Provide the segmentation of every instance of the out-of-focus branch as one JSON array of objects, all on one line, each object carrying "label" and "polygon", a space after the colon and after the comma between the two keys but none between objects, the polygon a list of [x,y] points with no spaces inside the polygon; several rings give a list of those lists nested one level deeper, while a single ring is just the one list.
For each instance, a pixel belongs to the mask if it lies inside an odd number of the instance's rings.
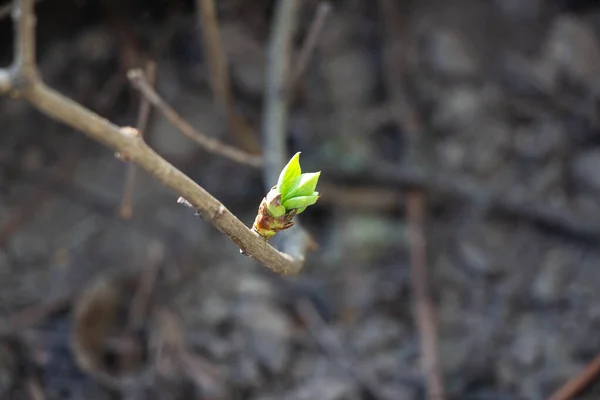
[{"label": "out-of-focus branch", "polygon": [[37,80],[36,55],[36,17],[34,11],[35,1],[14,1],[12,11],[13,23],[15,24],[16,32],[14,40],[14,47],[15,51],[13,68],[14,78],[17,82],[17,85],[26,85],[32,83]]},{"label": "out-of-focus branch", "polygon": [[146,144],[136,129],[119,127],[52,89],[39,80],[35,68],[35,25],[34,0],[15,0],[14,7],[16,50],[15,60],[7,87],[8,91],[15,90],[17,94],[26,100],[40,111],[53,119],[80,131],[90,138],[118,152],[122,159],[134,163],[145,170],[159,182],[184,198],[193,206],[204,219],[210,222],[239,246],[244,253],[256,259],[276,273],[287,275],[296,273],[301,269],[301,264],[288,255],[278,251],[249,229],[215,198],[191,179],[160,156]]},{"label": "out-of-focus branch", "polygon": [[7,68],[3,68],[1,69],[0,70],[0,93],[4,93],[9,91],[11,87],[11,79],[10,72]]},{"label": "out-of-focus branch", "polygon": [[285,92],[290,71],[291,57],[293,42],[293,36],[296,28],[297,16],[301,2],[297,0],[279,0],[277,4],[274,19],[274,23],[270,37],[268,52],[268,62],[266,76],[265,104],[262,121],[262,130],[264,153],[264,180],[267,187],[277,182],[278,176],[287,161],[286,140],[288,109]]},{"label": "out-of-focus branch", "polygon": [[297,86],[301,79],[307,67],[316,47],[318,40],[332,7],[329,2],[324,2],[319,4],[313,20],[308,30],[308,33],[297,60],[296,65],[288,82],[286,93],[288,102],[291,101],[296,91]]},{"label": "out-of-focus branch", "polygon": [[[446,398],[443,376],[439,357],[437,323],[435,305],[431,297],[426,246],[427,242],[425,230],[426,220],[426,205],[427,201],[425,192],[420,189],[414,189],[407,194],[406,213],[410,231],[410,238],[409,243],[410,249],[411,283],[415,317],[420,338],[421,364],[424,376],[427,384],[428,398],[432,400],[442,400]],[[392,112],[396,117],[398,125],[404,128],[407,134],[409,142],[409,166],[423,167],[423,157],[429,149],[427,145],[417,111],[406,97],[406,87],[404,78],[405,52],[403,47],[392,48],[390,40],[387,44],[389,53],[386,58],[385,77],[387,86],[390,92],[391,104],[397,105]],[[383,18],[387,38],[401,38],[405,32],[397,30],[402,22],[396,17],[398,13],[392,0],[381,0],[381,14]]]},{"label": "out-of-focus branch", "polygon": [[569,400],[579,398],[579,396],[584,389],[597,379],[597,378],[600,373],[600,355],[598,355],[579,373],[569,380],[548,398],[551,400]]},{"label": "out-of-focus branch", "polygon": [[209,137],[198,131],[187,122],[165,101],[160,96],[149,84],[141,70],[133,70],[129,72],[128,76],[133,86],[140,91],[143,96],[154,106],[179,130],[185,135],[210,152],[226,157],[239,163],[249,165],[258,169],[261,165],[261,158],[225,144],[216,139]]},{"label": "out-of-focus branch", "polygon": [[231,88],[227,59],[223,49],[221,37],[219,30],[219,23],[214,0],[196,0],[196,6],[202,30],[202,36],[205,52],[207,58],[213,92],[218,104],[227,114],[229,126],[238,144],[251,153],[260,153],[260,143],[256,134],[236,108],[235,101]]},{"label": "out-of-focus branch", "polygon": [[[125,184],[119,211],[121,217],[129,220],[132,216],[133,208],[133,199],[137,167],[133,164],[129,164],[126,169]],[[141,136],[146,133],[151,109],[151,105],[145,97],[141,97],[136,127]],[[155,84],[154,83],[156,71],[156,64],[151,61],[147,63],[146,70],[146,74],[151,85]]]},{"label": "out-of-focus branch", "polygon": [[[277,182],[280,173],[288,159],[286,144],[288,112],[288,97],[286,92],[291,69],[291,58],[293,46],[293,37],[296,29],[297,17],[301,1],[297,0],[279,0],[277,4],[268,48],[266,76],[265,102],[262,121],[263,157],[263,180],[267,190]],[[297,221],[293,229],[282,231],[271,240],[276,247],[282,248],[296,259],[304,260],[306,251],[312,244],[309,236]]]},{"label": "out-of-focus branch", "polygon": [[[1,6],[0,7],[0,20],[8,16],[11,12],[12,8],[12,4],[11,3],[7,3]],[[41,0],[36,0],[36,3],[43,1]]]}]

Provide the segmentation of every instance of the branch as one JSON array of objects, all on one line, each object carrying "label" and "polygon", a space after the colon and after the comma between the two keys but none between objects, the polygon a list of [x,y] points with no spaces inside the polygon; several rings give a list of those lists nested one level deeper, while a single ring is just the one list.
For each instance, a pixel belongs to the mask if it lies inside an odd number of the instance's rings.
[{"label": "branch", "polygon": [[[446,398],[442,368],[439,358],[438,339],[435,305],[429,289],[428,264],[426,246],[427,241],[425,232],[426,214],[426,197],[424,191],[418,188],[408,193],[407,197],[406,212],[410,232],[409,236],[411,276],[411,286],[413,293],[414,310],[420,338],[421,360],[421,365],[427,384],[428,398],[432,400],[442,400]],[[387,86],[394,104],[398,105],[393,112],[398,124],[406,130],[409,143],[409,163],[418,167],[424,164],[423,156],[429,151],[417,111],[406,97],[406,88],[404,79],[405,53],[404,48],[394,49],[388,41],[388,48],[396,50],[387,55],[384,73]],[[403,26],[396,16],[395,6],[391,0],[380,0],[380,10],[388,38],[394,37],[402,37],[405,33],[397,30],[397,26]]]},{"label": "branch", "polygon": [[[0,7],[0,20],[1,20],[10,15],[12,9],[12,5],[11,3],[7,3],[1,6]],[[43,0],[36,0],[36,4],[37,3]]]},{"label": "branch", "polygon": [[[119,212],[122,218],[129,219],[132,217],[133,209],[133,200],[136,174],[137,170],[134,164],[129,164],[126,169],[125,183],[122,196]],[[141,136],[146,133],[151,110],[151,105],[147,99],[142,96],[139,107],[136,128]],[[146,74],[148,75],[150,82],[154,83],[156,71],[156,64],[151,61],[146,64]]]},{"label": "branch", "polygon": [[425,196],[421,191],[412,191],[407,198],[407,217],[409,224],[409,231],[411,278],[411,285],[413,292],[413,298],[418,328],[421,337],[420,344],[422,359],[421,364],[427,379],[429,398],[435,400],[445,400],[445,392],[438,353],[438,339],[435,308],[429,288],[429,283],[426,242],[426,238],[424,226],[426,221]]},{"label": "branch", "polygon": [[160,96],[149,84],[141,70],[132,70],[128,72],[128,77],[134,87],[174,125],[179,130],[185,135],[210,152],[226,157],[236,162],[258,168],[262,165],[261,157],[249,154],[243,151],[225,144],[198,131],[187,122],[165,101]]},{"label": "branch", "polygon": [[307,67],[316,47],[318,39],[325,24],[326,19],[332,8],[330,2],[324,2],[319,4],[314,18],[308,30],[308,33],[300,53],[293,73],[289,80],[286,92],[288,102],[291,101],[295,93],[295,90]]},{"label": "branch", "polygon": [[[30,62],[34,61],[34,38],[35,34],[33,0],[15,0],[16,36],[18,54],[12,67],[14,71],[8,89],[16,87],[20,89],[20,95],[40,111],[53,119],[82,132],[90,138],[118,152],[121,158],[134,163],[146,171],[159,182],[189,201],[202,217],[210,222],[240,247],[243,252],[258,260],[274,272],[285,275],[295,274],[300,270],[301,264],[295,261],[288,255],[278,251],[249,229],[222,204],[202,187],[161,157],[146,144],[138,131],[132,128],[121,128],[64,96],[47,86],[34,75],[28,76],[27,71],[35,70],[35,65],[31,67]],[[20,77],[31,79],[23,86]]]},{"label": "branch", "polygon": [[23,1],[15,1],[13,3],[12,14],[13,22],[16,30],[14,40],[15,57],[13,66],[13,70],[18,77],[17,84],[22,85],[32,84],[37,80],[36,61],[36,32],[35,27],[36,23],[35,8],[35,2],[31,0]]},{"label": "branch", "polygon": [[600,373],[600,355],[594,358],[582,371],[568,381],[549,397],[549,400],[569,400],[574,399],[588,386],[595,380]]},{"label": "branch", "polygon": [[1,69],[0,70],[0,94],[3,94],[8,92],[11,88],[11,77],[10,72],[7,68],[3,68]]},{"label": "branch", "polygon": [[267,187],[278,180],[278,176],[288,159],[285,142],[287,127],[288,109],[285,93],[286,83],[289,75],[292,45],[298,11],[301,2],[297,0],[279,0],[276,6],[273,28],[271,34],[268,52],[267,79],[265,95],[266,99],[262,122],[264,153],[264,180]]},{"label": "branch", "polygon": [[245,149],[253,153],[261,153],[260,144],[256,135],[236,108],[235,101],[231,88],[227,59],[223,49],[214,0],[197,0],[196,3],[197,12],[200,16],[199,21],[202,28],[202,37],[206,56],[208,60],[208,64],[213,92],[216,99],[219,104],[225,111],[227,115],[229,127],[233,133],[237,143]]}]

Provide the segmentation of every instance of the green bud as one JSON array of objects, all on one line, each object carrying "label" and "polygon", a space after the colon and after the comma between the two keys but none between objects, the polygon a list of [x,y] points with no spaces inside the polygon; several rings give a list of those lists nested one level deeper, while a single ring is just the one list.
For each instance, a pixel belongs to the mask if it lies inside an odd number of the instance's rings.
[{"label": "green bud", "polygon": [[286,212],[286,208],[282,204],[281,199],[281,195],[276,188],[272,188],[268,193],[266,197],[266,202],[267,208],[272,217],[277,218],[283,216]]},{"label": "green bud", "polygon": [[315,173],[305,173],[301,175],[295,179],[289,192],[285,193],[282,192],[282,201],[284,202],[289,199],[296,197],[308,196],[312,195],[316,188],[317,183],[321,173],[320,171]]},{"label": "green bud", "polygon": [[296,215],[305,210],[309,206],[315,204],[319,197],[318,192],[313,192],[313,194],[306,196],[302,196],[294,197],[285,201],[283,204],[286,210],[297,209]]},{"label": "green bud", "polygon": [[288,163],[281,172],[279,177],[278,182],[276,187],[279,192],[283,194],[289,192],[296,178],[301,175],[301,169],[299,161],[300,151],[292,157]]}]

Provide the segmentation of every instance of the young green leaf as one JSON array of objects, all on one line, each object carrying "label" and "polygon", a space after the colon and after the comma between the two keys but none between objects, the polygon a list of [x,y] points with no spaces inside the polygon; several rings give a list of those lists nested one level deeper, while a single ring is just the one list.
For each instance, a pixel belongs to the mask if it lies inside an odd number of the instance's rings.
[{"label": "young green leaf", "polygon": [[283,169],[280,174],[277,185],[277,189],[281,194],[285,193],[289,191],[295,179],[301,175],[301,169],[299,161],[300,151],[292,157],[288,163]]},{"label": "young green leaf", "polygon": [[296,178],[290,188],[289,192],[282,192],[282,201],[286,202],[285,201],[294,197],[309,196],[315,191],[321,171],[313,173],[305,173]]},{"label": "young green leaf", "polygon": [[301,196],[295,197],[283,202],[284,207],[288,210],[297,209],[296,215],[303,211],[307,207],[311,205],[315,204],[319,197],[318,192],[313,192],[313,194],[306,196]]}]

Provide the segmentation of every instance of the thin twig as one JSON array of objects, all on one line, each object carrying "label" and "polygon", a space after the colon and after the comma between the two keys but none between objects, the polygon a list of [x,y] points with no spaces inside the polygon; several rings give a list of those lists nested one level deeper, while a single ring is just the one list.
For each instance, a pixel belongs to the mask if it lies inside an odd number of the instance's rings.
[{"label": "thin twig", "polygon": [[202,36],[204,45],[205,53],[207,57],[213,92],[219,106],[226,112],[229,126],[238,144],[247,151],[252,153],[259,154],[261,150],[259,141],[257,135],[238,111],[235,104],[235,99],[232,92],[228,67],[228,63],[223,49],[221,37],[219,30],[219,23],[214,0],[196,0],[196,4],[202,29]]},{"label": "thin twig", "polygon": [[160,96],[149,84],[141,70],[133,70],[128,72],[128,77],[134,87],[140,91],[142,95],[166,117],[178,130],[208,151],[228,158],[236,162],[258,168],[261,166],[261,158],[225,144],[198,131],[187,122],[165,101]]},{"label": "thin twig", "polygon": [[[4,19],[5,18],[10,15],[12,8],[12,3],[8,2],[10,3],[5,4],[0,7],[0,20]],[[41,0],[36,0],[36,3],[43,1]]]},{"label": "thin twig", "polygon": [[5,69],[0,69],[0,93],[4,93],[9,91],[12,85],[11,84],[11,78],[9,70]]},{"label": "thin twig", "polygon": [[433,400],[441,400],[445,399],[444,388],[438,357],[437,332],[435,312],[429,289],[429,284],[424,226],[425,222],[425,204],[424,195],[419,191],[413,191],[407,197],[407,214],[409,225],[411,280],[416,317],[419,331],[421,337],[420,344],[422,358],[421,362],[428,384],[429,398]]},{"label": "thin twig", "polygon": [[20,61],[11,67],[15,73],[11,75],[11,85],[8,89],[17,89],[21,96],[40,111],[53,119],[80,131],[90,138],[118,152],[122,158],[134,163],[145,170],[159,182],[190,202],[197,210],[199,215],[211,223],[240,247],[243,252],[259,261],[274,272],[285,275],[297,274],[302,266],[301,262],[277,250],[252,231],[231,213],[225,206],[199,185],[164,159],[148,146],[134,128],[120,128],[77,103],[63,96],[43,83],[36,74],[28,74],[33,68],[28,63],[35,60],[27,54],[35,52],[33,39],[35,35],[33,0],[15,0],[15,9],[20,10],[16,15],[15,34],[17,44],[16,49],[20,52],[15,59]]},{"label": "thin twig", "polygon": [[[119,212],[121,217],[125,219],[129,219],[132,217],[133,207],[133,197],[135,184],[135,180],[137,168],[134,164],[128,164],[126,168],[125,186],[124,187]],[[146,133],[151,110],[151,105],[147,99],[142,96],[138,113],[136,127],[140,135],[144,135]],[[156,65],[152,60],[146,64],[146,74],[149,84],[150,85],[154,85],[156,70]]]},{"label": "thin twig", "polygon": [[[444,400],[446,396],[438,351],[437,327],[434,303],[429,292],[429,282],[425,231],[426,215],[426,198],[424,193],[420,188],[410,191],[407,197],[406,211],[410,234],[409,238],[410,250],[411,282],[413,294],[414,310],[420,337],[421,363],[427,384],[429,400]],[[425,143],[418,114],[406,96],[406,87],[404,79],[405,52],[403,48],[393,49],[390,42],[387,46],[395,51],[387,55],[385,74],[386,83],[392,98],[391,104],[398,105],[392,112],[396,117],[397,124],[406,130],[409,141],[410,150],[409,159],[410,165],[418,167],[423,165],[422,155],[428,148],[423,148]],[[405,33],[397,30],[401,22],[396,16],[395,7],[391,0],[381,0],[381,14],[383,16],[387,39],[393,37],[398,38]]]},{"label": "thin twig", "polygon": [[268,53],[267,80],[265,93],[266,99],[262,121],[264,156],[264,181],[267,187],[277,181],[279,173],[287,162],[286,139],[288,112],[288,106],[284,92],[289,75],[293,42],[293,36],[296,29],[297,15],[301,2],[297,0],[279,0],[277,4],[274,19],[274,25],[271,33]]},{"label": "thin twig", "polygon": [[313,55],[320,35],[326,20],[332,8],[330,2],[321,2],[318,6],[313,20],[308,30],[308,34],[302,47],[297,61],[289,80],[286,92],[288,102],[292,101],[293,97],[296,92],[297,85],[298,85],[307,68],[312,55]]},{"label": "thin twig", "polygon": [[37,377],[31,376],[27,378],[27,382],[26,387],[27,387],[27,391],[31,400],[46,400],[46,396],[43,389],[42,385]]},{"label": "thin twig", "polygon": [[161,263],[164,259],[164,246],[159,242],[149,245],[149,255],[148,266],[142,272],[131,304],[128,323],[128,330],[132,332],[140,328],[147,313],[151,296],[160,268]]},{"label": "thin twig", "polygon": [[582,391],[596,378],[600,375],[600,355],[598,355],[578,374],[568,381],[548,398],[551,400],[568,400],[575,399],[578,394]]}]

